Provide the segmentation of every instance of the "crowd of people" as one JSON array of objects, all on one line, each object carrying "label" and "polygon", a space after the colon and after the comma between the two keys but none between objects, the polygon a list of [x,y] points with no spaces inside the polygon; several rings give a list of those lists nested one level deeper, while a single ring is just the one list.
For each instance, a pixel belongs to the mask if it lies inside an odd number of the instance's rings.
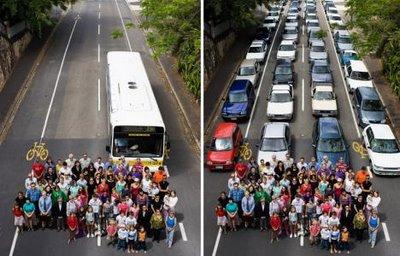
[{"label": "crowd of people", "polygon": [[166,246],[171,248],[177,223],[175,212],[178,199],[175,191],[170,189],[170,185],[168,181],[168,171],[161,166],[154,173],[137,158],[134,164],[129,164],[123,156],[116,162],[111,158],[103,163],[101,156],[94,161],[85,153],[78,161],[71,153],[66,160],[58,159],[55,163],[49,156],[45,162],[35,161],[25,181],[25,191],[18,192],[12,211],[15,226],[19,229],[19,232],[50,228],[61,230],[68,230],[68,244],[80,237],[92,238],[99,236],[106,236],[109,241],[108,245],[117,246],[118,250],[126,250],[131,253],[147,250],[146,240],[151,237],[154,241],[159,243],[164,229]]},{"label": "crowd of people", "polygon": [[341,159],[335,164],[330,161],[328,156],[324,156],[322,162],[317,162],[313,156],[310,162],[306,162],[302,156],[297,163],[288,153],[283,161],[277,160],[275,155],[266,161],[261,159],[259,164],[253,157],[247,162],[239,160],[236,164],[234,172],[230,176],[227,186],[227,190],[220,193],[215,211],[217,219],[217,224],[224,232],[231,231],[236,231],[239,227],[244,229],[257,228],[262,232],[270,229],[270,242],[278,241],[282,237],[294,238],[301,236],[308,236],[310,245],[314,246],[319,245],[321,249],[330,251],[330,253],[350,252],[354,240],[359,242],[363,241],[366,231],[368,231],[368,242],[373,249],[376,244],[378,230],[380,226],[380,219],[378,215],[378,210],[381,200],[379,193],[372,185],[370,173],[365,166],[355,172]]}]

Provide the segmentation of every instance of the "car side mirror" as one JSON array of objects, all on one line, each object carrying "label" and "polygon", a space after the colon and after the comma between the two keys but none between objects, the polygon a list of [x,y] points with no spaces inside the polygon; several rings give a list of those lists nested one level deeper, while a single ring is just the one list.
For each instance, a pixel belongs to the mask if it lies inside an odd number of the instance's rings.
[{"label": "car side mirror", "polygon": [[107,145],[106,148],[106,152],[110,153],[111,151],[110,146]]},{"label": "car side mirror", "polygon": [[315,148],[317,146],[314,144],[312,144],[312,147]]},{"label": "car side mirror", "polygon": [[360,108],[360,105],[358,104],[355,105],[357,106],[355,107]]}]

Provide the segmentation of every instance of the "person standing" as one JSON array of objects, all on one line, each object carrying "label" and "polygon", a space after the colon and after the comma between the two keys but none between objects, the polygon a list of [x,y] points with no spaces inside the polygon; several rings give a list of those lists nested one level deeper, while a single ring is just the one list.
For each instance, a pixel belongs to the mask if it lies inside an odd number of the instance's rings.
[{"label": "person standing", "polygon": [[267,225],[269,216],[269,208],[265,201],[265,198],[261,198],[261,201],[256,205],[255,210],[255,215],[256,217],[259,221],[260,230],[261,232],[267,229]]},{"label": "person standing", "polygon": [[153,241],[156,241],[158,244],[160,241],[161,231],[164,226],[164,222],[163,217],[160,211],[161,210],[156,210],[156,211],[151,217],[150,222],[153,233]]},{"label": "person standing", "polygon": [[340,237],[340,248],[339,252],[340,254],[340,250],[346,250],[348,255],[350,252],[350,247],[349,242],[350,234],[346,227],[344,226],[342,229],[342,231]]},{"label": "person standing", "polygon": [[94,237],[95,237],[94,232],[94,224],[95,226],[94,217],[93,209],[90,205],[87,210],[85,215],[87,231],[87,238]]},{"label": "person standing", "polygon": [[165,221],[166,231],[166,244],[168,248],[171,248],[173,243],[174,234],[177,224],[177,220],[173,211],[170,211],[168,216]]},{"label": "person standing", "polygon": [[380,219],[377,214],[377,212],[376,210],[372,210],[372,214],[370,216],[368,220],[368,230],[369,238],[368,242],[371,244],[371,248],[374,248],[376,243],[377,235],[378,230],[380,225]]},{"label": "person standing", "polygon": [[126,250],[126,246],[128,234],[128,232],[125,225],[121,225],[118,230],[118,239],[117,250],[123,249],[121,250],[125,251]]},{"label": "person standing", "polygon": [[270,218],[271,234],[271,242],[272,244],[274,240],[279,241],[279,234],[281,227],[281,220],[279,216],[275,211]]},{"label": "person standing", "polygon": [[226,212],[225,210],[219,202],[217,206],[215,209],[215,213],[217,217],[217,226],[223,230],[225,234],[227,233],[226,226],[227,223]]},{"label": "person standing", "polygon": [[228,204],[226,205],[225,209],[227,213],[229,223],[231,231],[236,231],[236,227],[238,224],[238,207],[236,203],[234,202],[233,202],[232,198],[229,198]]},{"label": "person standing", "polygon": [[356,237],[356,240],[360,242],[360,243],[362,242],[364,229],[365,229],[367,225],[365,216],[363,212],[364,211],[358,211],[355,215],[353,220],[353,224]]},{"label": "person standing", "polygon": [[42,229],[44,230],[48,223],[51,217],[52,202],[50,197],[49,197],[45,191],[43,191],[38,203],[40,212],[40,217]]},{"label": "person standing", "polygon": [[251,225],[252,225],[254,212],[255,204],[254,197],[247,191],[245,191],[245,195],[242,199],[241,204],[243,212],[242,218],[244,222],[244,226],[246,230],[250,224]]},{"label": "person standing", "polygon": [[62,196],[57,199],[57,203],[51,208],[53,209],[52,211],[53,215],[56,220],[57,228],[59,232],[61,229],[65,230],[65,220],[67,215],[66,214],[66,204],[67,203],[63,202]]},{"label": "person standing", "polygon": [[296,210],[295,206],[292,205],[289,213],[289,217],[290,233],[290,238],[295,237],[297,237],[297,232],[298,216],[296,212]]},{"label": "person standing", "polygon": [[137,251],[140,252],[143,250],[145,254],[146,252],[147,254],[147,249],[146,242],[147,234],[145,229],[142,225],[138,233],[138,244]]},{"label": "person standing", "polygon": [[72,241],[77,239],[75,237],[77,232],[78,226],[78,220],[74,212],[71,212],[67,219],[67,224],[69,232],[68,244]]},{"label": "person standing", "polygon": [[322,228],[320,232],[321,238],[321,249],[324,250],[329,250],[329,244],[331,233],[327,226],[322,226]]},{"label": "person standing", "polygon": [[318,220],[315,217],[314,220],[313,218],[309,227],[309,237],[310,245],[312,246],[317,243],[317,237],[318,237],[321,230],[320,224]]},{"label": "person standing", "polygon": [[37,184],[33,182],[32,182],[29,189],[26,192],[26,197],[29,198],[30,202],[32,202],[35,206],[35,213],[38,214],[39,214],[39,209],[38,204],[40,196],[41,198],[41,193],[39,189],[37,188]]},{"label": "person standing", "polygon": [[33,230],[33,224],[35,217],[35,205],[31,202],[29,198],[27,198],[26,201],[27,202],[23,205],[23,209],[26,221],[25,219],[25,221],[28,226],[28,230]]},{"label": "person standing", "polygon": [[116,221],[114,219],[110,219],[106,228],[107,234],[107,240],[111,240],[107,243],[107,246],[111,245],[115,246],[117,239],[116,241],[117,228]]},{"label": "person standing", "polygon": [[135,227],[133,226],[129,226],[128,233],[127,242],[128,240],[128,253],[136,253],[136,247],[137,235],[137,231]]},{"label": "person standing", "polygon": [[337,253],[338,251],[338,245],[340,238],[340,231],[336,225],[332,227],[330,239],[331,247],[330,251],[332,255],[332,253]]},{"label": "person standing", "polygon": [[12,211],[14,218],[14,225],[19,229],[17,230],[21,233],[23,231],[24,219],[24,213],[20,206],[19,206],[17,202],[15,202],[13,208],[12,207]]}]

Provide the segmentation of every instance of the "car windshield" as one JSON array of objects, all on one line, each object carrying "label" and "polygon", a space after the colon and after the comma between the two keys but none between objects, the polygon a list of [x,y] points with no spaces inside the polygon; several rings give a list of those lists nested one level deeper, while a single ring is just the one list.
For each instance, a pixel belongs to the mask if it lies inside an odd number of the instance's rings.
[{"label": "car windshield", "polygon": [[371,80],[371,78],[368,72],[364,72],[355,71],[351,72],[350,78],[353,79],[358,80],[367,81]]},{"label": "car windshield", "polygon": [[351,38],[349,37],[339,37],[338,42],[338,43],[347,44],[351,44]]},{"label": "car windshield", "polygon": [[382,111],[383,109],[383,107],[380,101],[381,100],[364,100],[362,104],[362,109],[366,111]]},{"label": "car windshield", "polygon": [[215,151],[227,151],[232,149],[233,147],[232,139],[229,137],[225,137],[227,138],[213,138],[213,141],[211,142],[211,146],[210,148]]},{"label": "car windshield", "polygon": [[264,23],[276,23],[276,20],[274,19],[266,19],[265,18]]},{"label": "car windshield", "polygon": [[339,16],[333,16],[332,14],[331,18],[332,20],[339,21],[341,20],[341,17]]},{"label": "car windshield", "polygon": [[397,144],[395,140],[389,139],[373,139],[371,142],[371,149],[373,152],[382,153],[398,153],[399,151],[398,145]]},{"label": "car windshield", "polygon": [[340,138],[328,138],[330,139],[321,138],[318,142],[318,148],[317,146],[318,151],[325,152],[330,152],[334,153],[337,152],[341,152],[345,151],[345,146],[343,140]]},{"label": "car windshield", "polygon": [[287,19],[287,21],[285,22],[290,23],[297,23],[297,19],[293,18],[291,19]]},{"label": "car windshield", "polygon": [[323,46],[312,46],[312,47],[311,51],[314,52],[325,52],[325,47]]},{"label": "car windshield", "polygon": [[234,103],[247,102],[247,96],[245,92],[230,92],[229,95],[229,102]]},{"label": "car windshield", "polygon": [[317,31],[312,31],[310,34],[309,38],[312,39],[317,39],[318,38],[317,35]]},{"label": "car windshield", "polygon": [[359,59],[358,58],[357,54],[350,52],[346,52],[348,53],[344,53],[343,56],[346,58],[351,58],[355,60]]},{"label": "car windshield", "polygon": [[295,49],[294,45],[281,45],[279,48],[280,51],[294,51]]},{"label": "car windshield", "polygon": [[239,70],[239,75],[241,76],[245,76],[254,75],[256,72],[255,67],[241,67]]},{"label": "car windshield", "polygon": [[275,72],[276,75],[287,75],[292,74],[292,70],[290,66],[277,66]]},{"label": "car windshield", "polygon": [[297,34],[297,30],[293,29],[285,29],[284,34]]},{"label": "car windshield", "polygon": [[313,67],[313,71],[312,72],[316,74],[325,74],[329,73],[329,71],[328,66],[318,65],[316,65]]},{"label": "car windshield", "polygon": [[262,140],[262,144],[260,150],[260,151],[277,152],[282,151],[286,151],[287,149],[287,144],[284,138],[265,138]]},{"label": "car windshield", "polygon": [[280,92],[282,93],[272,93],[271,95],[270,102],[278,103],[282,103],[289,102],[291,101],[291,97],[289,92],[284,93]]},{"label": "car windshield", "polygon": [[333,93],[328,91],[317,91],[314,95],[314,99],[317,100],[331,100],[335,97],[333,97]]},{"label": "car windshield", "polygon": [[319,27],[319,23],[317,22],[309,22],[308,25],[308,27]]},{"label": "car windshield", "polygon": [[250,46],[249,52],[252,53],[258,53],[263,52],[263,48],[260,46],[252,46],[251,48]]}]

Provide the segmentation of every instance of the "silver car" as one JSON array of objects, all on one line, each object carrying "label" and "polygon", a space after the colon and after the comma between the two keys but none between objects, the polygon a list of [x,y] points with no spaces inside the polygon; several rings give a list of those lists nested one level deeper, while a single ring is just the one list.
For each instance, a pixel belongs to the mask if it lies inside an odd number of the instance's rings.
[{"label": "silver car", "polygon": [[308,20],[306,23],[306,30],[308,34],[311,30],[319,30],[321,29],[320,26],[318,19],[314,20]]},{"label": "silver car", "polygon": [[322,41],[315,41],[311,43],[309,57],[309,61],[312,62],[316,60],[327,60],[328,56],[325,46],[324,42]]},{"label": "silver car", "polygon": [[294,41],[297,45],[299,36],[298,29],[295,27],[285,27],[284,31],[283,29],[282,38],[284,40],[289,40]]},{"label": "silver car", "polygon": [[236,79],[234,80],[249,80],[256,87],[258,86],[260,79],[261,72],[259,63],[256,60],[252,59],[246,59],[244,60],[243,60],[237,72]]}]

